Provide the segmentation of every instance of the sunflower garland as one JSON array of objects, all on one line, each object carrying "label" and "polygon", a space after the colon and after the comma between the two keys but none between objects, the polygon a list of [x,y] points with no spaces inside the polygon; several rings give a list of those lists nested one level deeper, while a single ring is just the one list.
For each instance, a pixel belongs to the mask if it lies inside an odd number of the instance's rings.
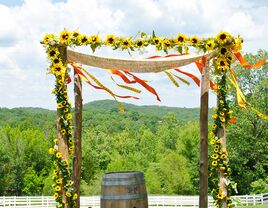
[{"label": "sunflower garland", "polygon": [[[231,171],[228,165],[227,149],[221,145],[221,140],[218,136],[218,131],[230,121],[232,112],[230,111],[229,102],[227,99],[227,92],[229,88],[226,83],[227,73],[234,58],[233,51],[237,52],[241,50],[243,41],[241,37],[232,37],[228,32],[219,32],[215,38],[200,39],[196,36],[187,37],[186,34],[178,33],[177,37],[165,38],[157,36],[154,32],[151,36],[143,32],[139,34],[142,35],[136,39],[132,38],[126,38],[109,34],[102,40],[98,34],[89,35],[85,35],[77,31],[70,32],[65,29],[57,36],[50,34],[46,34],[42,41],[47,53],[50,63],[49,72],[55,76],[56,80],[55,88],[52,92],[56,97],[58,113],[59,112],[58,125],[59,131],[66,141],[68,148],[70,159],[73,157],[74,143],[72,136],[72,123],[71,104],[68,100],[66,81],[69,77],[67,67],[67,63],[63,62],[59,49],[61,47],[85,46],[89,45],[93,52],[102,46],[110,47],[114,50],[120,49],[130,51],[140,50],[150,45],[155,47],[156,50],[168,53],[170,49],[180,53],[188,53],[189,47],[193,47],[202,52],[217,50],[218,54],[214,60],[214,64],[216,79],[215,91],[219,99],[215,114],[211,115],[215,122],[210,133],[211,137],[210,143],[213,147],[213,152],[211,155],[211,161],[210,165],[211,169],[210,177],[211,181],[211,193],[214,199],[216,207],[222,207],[223,201],[226,200],[229,208],[233,206],[230,195],[232,187],[236,187],[229,177]],[[73,183],[71,179],[72,168],[68,160],[66,160],[58,149],[58,141],[56,138],[54,147],[49,149],[49,153],[52,155],[54,168],[53,175],[54,182],[53,186],[55,193],[53,195],[57,203],[57,207],[64,207],[67,203],[69,207],[75,207],[78,195],[74,191],[72,187]],[[219,179],[218,175],[221,170],[229,184],[227,187],[227,196],[219,185]],[[65,192],[65,197],[61,196]]]}]

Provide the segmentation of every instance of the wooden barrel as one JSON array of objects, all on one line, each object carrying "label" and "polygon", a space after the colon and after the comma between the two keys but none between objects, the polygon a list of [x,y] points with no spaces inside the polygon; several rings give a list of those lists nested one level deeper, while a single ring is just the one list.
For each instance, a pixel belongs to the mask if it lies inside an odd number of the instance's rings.
[{"label": "wooden barrel", "polygon": [[101,208],[148,208],[148,201],[146,188],[145,184],[144,175],[142,172],[114,172],[110,173],[103,174],[103,178],[101,190]]}]

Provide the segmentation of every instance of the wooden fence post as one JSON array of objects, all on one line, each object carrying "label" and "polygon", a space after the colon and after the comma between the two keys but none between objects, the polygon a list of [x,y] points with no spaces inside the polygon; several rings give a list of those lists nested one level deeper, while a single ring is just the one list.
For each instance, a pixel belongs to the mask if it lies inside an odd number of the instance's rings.
[{"label": "wooden fence post", "polygon": [[209,89],[209,70],[208,63],[209,65],[209,60],[207,60],[205,65],[203,69],[201,80],[201,90],[200,111],[200,167],[199,172],[200,176],[199,199],[199,207],[202,208],[207,208],[208,206],[208,111]]},{"label": "wooden fence post", "polygon": [[75,118],[74,141],[75,145],[74,149],[73,168],[73,177],[74,185],[73,183],[74,191],[77,193],[78,197],[76,201],[76,207],[79,208],[80,206],[80,182],[81,174],[82,154],[81,141],[82,133],[81,135],[82,127],[82,85],[81,80],[79,76],[75,70],[74,71],[74,85],[75,105]]}]

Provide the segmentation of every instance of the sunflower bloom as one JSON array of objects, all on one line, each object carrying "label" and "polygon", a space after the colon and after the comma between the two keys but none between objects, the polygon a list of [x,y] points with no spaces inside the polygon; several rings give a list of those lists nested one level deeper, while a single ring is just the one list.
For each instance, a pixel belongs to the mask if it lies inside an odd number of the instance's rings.
[{"label": "sunflower bloom", "polygon": [[191,44],[195,46],[199,44],[200,42],[199,38],[198,38],[195,36],[191,37],[190,40]]},{"label": "sunflower bloom", "polygon": [[60,43],[66,45],[68,45],[69,41],[70,43],[70,39],[71,35],[70,32],[69,32],[66,30],[65,30],[61,32],[60,35]]},{"label": "sunflower bloom", "polygon": [[216,119],[218,117],[217,114],[213,114],[212,117],[214,119]]},{"label": "sunflower bloom", "polygon": [[142,39],[138,39],[135,44],[135,45],[137,48],[141,48],[144,47],[144,40]]},{"label": "sunflower bloom", "polygon": [[61,187],[60,186],[56,186],[55,189],[55,191],[59,192],[60,190],[61,192]]},{"label": "sunflower bloom", "polygon": [[104,42],[106,44],[104,45],[110,46],[114,46],[115,45],[116,39],[114,35],[112,34],[109,35],[108,34]]},{"label": "sunflower bloom", "polygon": [[230,40],[231,36],[228,32],[222,32],[218,33],[216,37],[218,41],[220,44],[224,44],[228,42]]},{"label": "sunflower bloom", "polygon": [[71,197],[71,193],[67,191],[66,194],[67,197]]},{"label": "sunflower bloom", "polygon": [[221,157],[221,159],[226,160],[227,159],[227,155],[226,154],[222,154]]},{"label": "sunflower bloom", "polygon": [[89,40],[91,40],[85,35],[81,36],[81,38],[79,40],[79,41],[81,45],[85,45],[89,44]]},{"label": "sunflower bloom", "polygon": [[223,72],[227,70],[228,68],[229,70],[229,64],[226,60],[226,59],[221,58],[217,58],[216,62],[217,66],[218,69]]},{"label": "sunflower bloom", "polygon": [[100,42],[100,37],[97,35],[91,35],[89,38],[89,43],[94,44],[95,44]]},{"label": "sunflower bloom", "polygon": [[178,44],[183,45],[185,44],[187,38],[184,34],[180,33],[179,33],[177,37],[177,38],[174,39],[174,42]]},{"label": "sunflower bloom", "polygon": [[243,39],[238,37],[233,38],[235,39],[235,41],[234,50],[238,52],[242,50],[242,47]]},{"label": "sunflower bloom", "polygon": [[53,199],[57,199],[59,196],[59,194],[58,193],[54,193],[53,197],[55,198]]},{"label": "sunflower bloom", "polygon": [[213,161],[212,162],[212,166],[216,167],[218,164],[219,163],[215,160]]},{"label": "sunflower bloom", "polygon": [[62,158],[62,153],[61,152],[57,152],[56,155],[57,158]]},{"label": "sunflower bloom", "polygon": [[79,197],[78,196],[76,192],[73,196],[73,200],[75,200]]},{"label": "sunflower bloom", "polygon": [[210,157],[216,160],[217,158],[218,160],[219,155],[218,154],[214,154]]},{"label": "sunflower bloom", "polygon": [[69,151],[73,151],[74,150],[74,146],[70,146],[69,149]]},{"label": "sunflower bloom", "polygon": [[228,53],[228,51],[226,47],[222,47],[219,49],[219,53],[222,57],[223,55],[225,58]]},{"label": "sunflower bloom", "polygon": [[56,149],[54,148],[50,148],[49,150],[49,154],[53,155],[55,153]]},{"label": "sunflower bloom", "polygon": [[58,49],[51,47],[50,47],[47,52],[49,58],[52,59],[56,58],[60,53],[59,53]]},{"label": "sunflower bloom", "polygon": [[163,40],[162,44],[164,49],[166,50],[171,48],[171,44],[170,40],[166,39],[164,40]]},{"label": "sunflower bloom", "polygon": [[125,39],[121,41],[121,42],[122,49],[127,49],[131,47],[132,45],[132,43],[130,39]]},{"label": "sunflower bloom", "polygon": [[46,34],[42,40],[42,43],[46,45],[47,45],[55,39],[55,35],[51,34]]},{"label": "sunflower bloom", "polygon": [[62,184],[62,178],[60,178],[56,180],[57,185],[58,184]]},{"label": "sunflower bloom", "polygon": [[209,50],[213,50],[215,47],[215,43],[214,39],[211,39],[207,41],[205,45],[206,49]]}]

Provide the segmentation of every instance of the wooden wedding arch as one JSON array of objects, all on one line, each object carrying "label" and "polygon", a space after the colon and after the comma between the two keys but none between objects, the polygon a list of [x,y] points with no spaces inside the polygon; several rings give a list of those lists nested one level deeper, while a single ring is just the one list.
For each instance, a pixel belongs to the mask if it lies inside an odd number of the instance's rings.
[{"label": "wooden wedding arch", "polygon": [[[216,111],[213,117],[214,121],[213,129],[211,133],[212,138],[211,142],[214,147],[212,166],[217,178],[214,182],[215,186],[213,196],[218,207],[231,207],[230,188],[231,182],[228,176],[228,157],[226,143],[226,126],[232,119],[226,96],[228,89],[226,82],[228,73],[231,82],[236,89],[238,105],[246,109],[246,100],[238,85],[236,76],[231,69],[231,65],[236,59],[246,68],[258,68],[265,62],[265,58],[254,65],[249,65],[243,58],[239,52],[241,50],[242,40],[239,36],[235,37],[226,32],[221,32],[214,38],[199,39],[195,36],[188,37],[180,33],[174,38],[162,38],[155,35],[150,36],[141,32],[141,37],[137,39],[125,38],[108,35],[105,40],[101,40],[98,35],[84,36],[77,31],[69,32],[65,30],[58,36],[51,34],[46,34],[42,41],[48,55],[50,63],[49,72],[55,75],[56,83],[53,92],[56,96],[57,106],[57,126],[58,132],[54,147],[50,149],[55,165],[54,173],[55,191],[54,197],[57,202],[57,207],[79,207],[81,164],[82,159],[81,144],[82,118],[82,80],[97,89],[105,90],[114,98],[135,98],[134,96],[119,96],[107,88],[95,77],[83,68],[81,64],[105,69],[112,75],[120,77],[127,84],[138,84],[156,96],[160,100],[156,90],[143,80],[132,73],[152,73],[165,72],[174,84],[178,87],[178,82],[173,78],[176,77],[183,82],[188,83],[185,79],[171,73],[171,69],[193,80],[199,86],[201,82],[200,105],[200,169],[199,208],[208,208],[208,111],[209,89],[215,90],[218,102]],[[165,56],[157,56],[141,59],[125,59],[97,56],[76,52],[72,46],[84,46],[89,45],[93,51],[102,46],[108,46],[118,49],[131,51],[140,49],[150,45],[155,46],[157,50],[162,50],[167,53],[172,49],[178,52]],[[74,119],[70,113],[71,105],[68,100],[67,85],[70,81],[69,66],[74,68],[74,92],[75,96]],[[201,79],[188,72],[183,71],[177,68],[191,63],[195,63],[201,74]],[[189,53],[189,47],[193,47],[199,50],[199,53]],[[210,73],[217,77],[216,81],[211,79]],[[135,88],[124,86],[125,88],[138,92]],[[254,109],[257,114],[267,119],[263,114]],[[74,133],[72,129],[72,124],[74,120]]]}]

